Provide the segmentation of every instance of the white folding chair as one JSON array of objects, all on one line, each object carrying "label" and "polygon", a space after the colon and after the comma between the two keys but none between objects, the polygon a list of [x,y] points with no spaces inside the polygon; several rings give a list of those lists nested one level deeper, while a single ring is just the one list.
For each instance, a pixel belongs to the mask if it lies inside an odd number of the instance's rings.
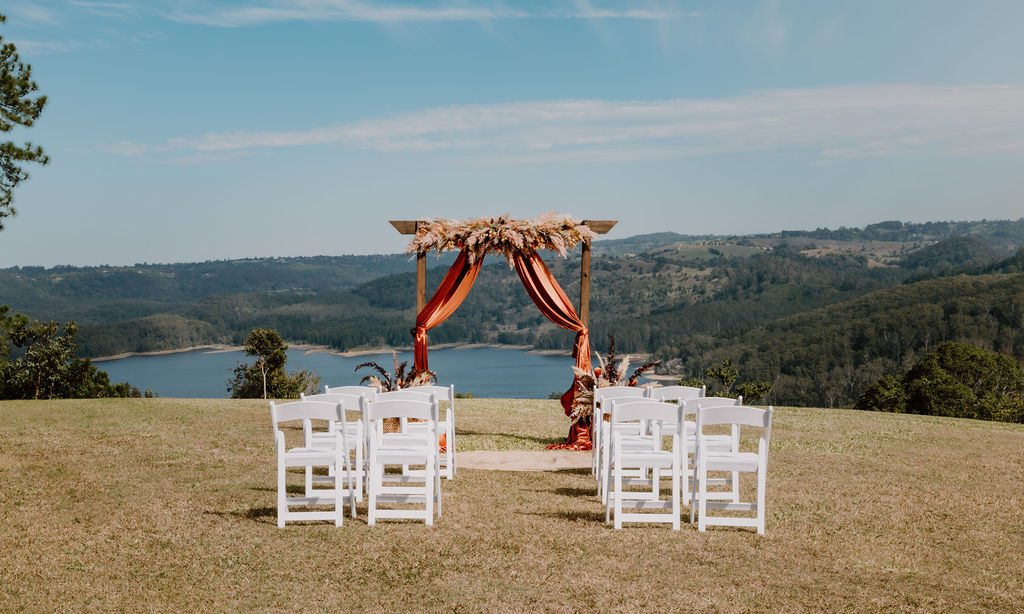
[{"label": "white folding chair", "polygon": [[[684,501],[689,501],[696,484],[694,459],[697,445],[696,436],[696,413],[699,406],[742,406],[742,396],[737,398],[717,397],[701,397],[682,400],[679,404],[683,407],[685,444],[683,462],[683,472],[682,497]],[[732,428],[729,434],[705,434],[705,442],[710,450],[726,452],[737,450],[739,444],[737,428]],[[730,476],[709,478],[709,484],[718,487],[727,487],[728,491],[714,491],[709,495],[713,498],[727,498],[734,501],[739,501],[738,480],[738,473]]]},{"label": "white folding chair", "polygon": [[[595,388],[593,396],[593,408],[591,422],[592,447],[592,471],[597,481],[598,494],[605,498],[603,487],[604,481],[602,472],[607,463],[608,456],[607,435],[610,423],[605,420],[607,413],[606,401],[629,398],[640,399],[646,397],[646,389],[642,388],[625,386],[613,386],[615,387]],[[620,427],[636,435],[641,435],[640,431],[632,432],[640,426],[636,424],[625,424]]]},{"label": "white folding chair", "polygon": [[[435,504],[438,518],[441,514],[440,477],[437,444],[437,400],[399,399],[379,400],[371,403],[362,397],[363,412],[369,424],[370,438],[368,453],[368,476],[367,485],[369,505],[368,524],[373,526],[378,518],[402,518],[423,519],[427,525],[433,525]],[[383,422],[384,418],[417,419],[426,421],[426,427],[418,432],[384,433]],[[413,465],[423,465],[422,486],[413,486],[414,476],[406,474],[399,476],[399,485],[384,480],[387,467],[396,465],[404,468]],[[415,503],[424,502],[424,509],[380,509],[379,503]]]},{"label": "white folding chair", "polygon": [[[762,410],[754,407],[732,406],[709,406],[699,405],[697,412],[697,436],[696,471],[697,485],[691,500],[690,520],[692,524],[696,513],[699,531],[705,531],[708,525],[754,527],[759,535],[765,533],[766,473],[773,409]],[[736,475],[740,472],[755,473],[757,480],[756,502],[726,501],[711,500],[707,474],[712,471],[719,472],[730,472]],[[726,452],[710,450],[704,435],[704,428],[712,425],[730,425],[737,430],[742,426],[758,427],[764,430],[758,441],[758,453],[735,450]],[[729,511],[752,511],[756,513],[756,517],[711,516],[707,513],[709,509]]]},{"label": "white folding chair", "polygon": [[[453,479],[455,475],[457,465],[455,439],[455,394],[453,384],[447,387],[431,385],[413,387],[406,390],[435,394],[439,402],[447,401],[447,406],[444,412],[444,418],[439,417],[439,435],[445,436],[445,449],[440,458],[442,477]],[[406,428],[418,428],[416,423],[409,423]]]},{"label": "white folding chair", "polygon": [[[366,441],[365,426],[361,416],[358,420],[347,420],[347,414],[344,422],[329,421],[327,431],[314,431],[311,435],[311,443],[312,447],[332,449],[335,441],[335,433],[340,431],[345,439],[347,448],[354,453],[353,472],[359,487],[356,493],[356,501],[361,502],[363,498],[363,484],[365,480],[364,470]],[[300,393],[300,399],[304,400],[335,403],[342,403],[344,412],[353,411],[361,412],[359,401],[362,395],[333,393],[308,395]],[[332,484],[335,468],[331,467],[326,475],[314,475],[312,469],[307,467],[305,485],[307,497],[312,495],[315,484]]]},{"label": "white folding chair", "polygon": [[[611,463],[605,474],[606,490],[609,494],[606,503],[606,522],[610,519],[611,511],[614,507],[614,527],[619,530],[624,522],[670,522],[674,530],[680,529],[680,499],[681,447],[685,445],[681,429],[683,408],[677,404],[648,400],[611,400],[609,406],[611,419],[609,433]],[[649,470],[652,476],[653,496],[626,491],[625,472],[630,469],[646,474]],[[631,423],[645,429],[650,424],[654,434],[645,438],[645,445],[638,445],[638,438],[625,434],[628,429],[618,427]],[[661,499],[660,472],[663,468],[671,470],[671,498],[667,502]],[[623,512],[624,507],[639,510],[654,509],[671,510],[666,513],[636,512]],[[671,450],[663,450],[662,435],[672,436]],[[661,430],[664,424],[675,425],[671,432]],[[613,476],[608,484],[609,476]]]},{"label": "white folding chair", "polygon": [[[344,499],[348,499],[351,504],[351,514],[356,517],[354,486],[346,441],[341,432],[336,432],[333,448],[316,448],[311,445],[311,429],[309,422],[313,420],[344,421],[344,409],[340,403],[301,401],[279,404],[270,401],[270,406],[277,459],[277,525],[284,528],[286,521],[319,520],[334,520],[336,526],[342,526],[344,514]],[[334,488],[330,490],[321,489],[302,497],[287,497],[286,473],[287,467],[328,467],[335,466]],[[288,448],[281,424],[293,421],[303,421],[303,445]],[[310,506],[314,505],[334,505],[334,511],[293,511],[290,506]],[[342,481],[341,471],[343,467],[347,480],[347,489]]]}]

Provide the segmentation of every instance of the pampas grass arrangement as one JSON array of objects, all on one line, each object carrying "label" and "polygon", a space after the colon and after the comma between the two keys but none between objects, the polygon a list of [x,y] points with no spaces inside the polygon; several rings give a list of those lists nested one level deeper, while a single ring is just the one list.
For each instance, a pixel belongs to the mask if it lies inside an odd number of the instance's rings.
[{"label": "pampas grass arrangement", "polygon": [[489,252],[501,253],[508,261],[511,267],[513,255],[518,252],[542,250],[551,250],[566,258],[569,249],[582,242],[592,240],[595,235],[581,220],[568,216],[561,216],[554,212],[548,212],[533,220],[514,220],[507,215],[496,217],[461,220],[433,219],[421,224],[405,253],[415,253],[435,251],[439,254],[447,250],[465,250],[471,264],[482,258]]}]

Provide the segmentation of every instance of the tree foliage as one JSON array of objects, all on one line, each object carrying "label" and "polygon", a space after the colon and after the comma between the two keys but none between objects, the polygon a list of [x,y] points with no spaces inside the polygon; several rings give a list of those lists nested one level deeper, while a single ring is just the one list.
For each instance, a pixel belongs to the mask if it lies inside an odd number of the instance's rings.
[{"label": "tree foliage", "polygon": [[[107,373],[98,369],[87,359],[73,358],[76,347],[74,339],[79,327],[72,320],[62,327],[55,321],[44,322],[32,321],[22,314],[11,313],[8,305],[0,305],[0,399],[40,399],[118,397],[142,397],[138,389],[127,383],[111,385]],[[146,396],[152,396],[151,391],[146,391]]]},{"label": "tree foliage", "polygon": [[911,367],[901,379],[890,375],[881,378],[862,394],[855,407],[858,409],[956,417],[1024,423],[1024,369],[1019,362],[1004,355],[961,343],[948,342],[942,344]]},{"label": "tree foliage", "polygon": [[[16,126],[31,127],[41,113],[46,103],[46,96],[33,96],[39,87],[31,78],[31,66],[22,62],[13,43],[4,43],[0,35],[0,131],[9,132]],[[11,141],[0,142],[0,230],[3,230],[3,219],[15,213],[13,205],[13,189],[30,176],[22,167],[20,163],[33,162],[45,165],[50,160],[41,147],[28,142],[18,145]],[[5,23],[6,17],[0,14],[0,23]]]},{"label": "tree foliage", "polygon": [[255,328],[250,331],[244,345],[245,353],[256,358],[252,364],[241,363],[235,368],[233,378],[228,381],[227,389],[232,398],[297,398],[302,393],[310,394],[319,387],[320,377],[314,372],[301,369],[288,374],[285,370],[287,346],[276,330]]}]

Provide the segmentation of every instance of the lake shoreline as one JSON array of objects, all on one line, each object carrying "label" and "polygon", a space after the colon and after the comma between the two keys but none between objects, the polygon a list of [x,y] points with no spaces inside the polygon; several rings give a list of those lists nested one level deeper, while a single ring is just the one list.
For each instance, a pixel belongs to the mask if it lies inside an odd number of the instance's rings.
[{"label": "lake shoreline", "polygon": [[[129,352],[108,356],[88,358],[90,361],[96,363],[133,357],[166,355],[205,350],[209,350],[204,353],[219,353],[245,350],[243,346],[233,346],[218,344],[212,344],[173,349],[144,352]],[[395,348],[387,347],[341,351],[326,346],[322,346],[298,343],[288,343],[288,349],[301,350],[308,354],[321,353],[347,357],[356,357],[370,355],[386,354],[393,351],[400,352],[410,352],[412,348]],[[527,345],[489,344],[465,344],[450,343],[431,346],[431,350],[451,349],[460,350],[488,348],[492,349],[525,351],[532,354],[545,355],[561,355],[570,356],[572,351],[564,350],[542,350],[532,349]]]}]

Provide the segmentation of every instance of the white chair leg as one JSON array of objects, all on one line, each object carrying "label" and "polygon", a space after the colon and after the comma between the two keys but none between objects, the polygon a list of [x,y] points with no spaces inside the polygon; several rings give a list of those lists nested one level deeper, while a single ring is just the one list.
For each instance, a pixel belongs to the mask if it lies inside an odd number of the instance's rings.
[{"label": "white chair leg", "polygon": [[356,501],[363,502],[363,487],[365,480],[365,475],[364,471],[365,467],[364,460],[364,456],[365,452],[363,439],[360,433],[357,433],[355,453],[355,473],[358,483],[358,489],[356,493]]},{"label": "white chair leg", "polygon": [[672,478],[672,511],[673,517],[672,524],[673,530],[680,531],[680,516],[681,512],[680,495],[680,473],[679,469],[680,465],[678,455],[673,459]]},{"label": "white chair leg", "polygon": [[[355,481],[350,461],[346,458],[346,471],[348,482],[348,490],[350,499],[351,515],[354,519],[356,516],[356,505],[357,493]],[[361,496],[361,484],[358,492]]]},{"label": "white chair leg", "polygon": [[441,480],[441,471],[440,473],[437,457],[435,457],[435,463],[434,482],[432,486],[433,494],[436,498],[437,513],[437,517],[441,519],[442,513]]},{"label": "white chair leg", "polygon": [[692,474],[690,469],[688,456],[684,450],[680,460],[681,474],[680,478],[681,482],[681,497],[683,501],[690,501],[690,492],[691,486],[690,482]]},{"label": "white chair leg", "polygon": [[757,478],[757,533],[761,535],[765,534],[765,516],[766,510],[765,506],[766,494],[766,472],[763,467],[758,469]]},{"label": "white chair leg", "polygon": [[340,468],[337,468],[334,475],[334,485],[335,497],[334,501],[335,507],[335,526],[339,527],[343,526],[344,514],[344,498],[342,485],[343,485]]},{"label": "white chair leg", "polygon": [[614,529],[622,529],[622,472],[617,463],[616,464],[617,470],[615,471],[614,482],[614,504],[615,508],[614,525]]},{"label": "white chair leg", "polygon": [[425,524],[432,527],[434,519],[434,511],[435,489],[434,483],[435,479],[435,463],[428,461],[424,474]]},{"label": "white chair leg", "polygon": [[277,526],[282,529],[285,525],[285,519],[288,512],[287,504],[286,479],[285,465],[279,460],[278,464],[277,481]]},{"label": "white chair leg", "polygon": [[379,491],[377,474],[379,469],[379,464],[375,462],[370,462],[368,470],[367,491],[368,489],[368,525],[371,526],[375,525],[377,504],[377,494]]},{"label": "white chair leg", "polygon": [[[604,438],[602,454],[602,466],[600,470],[602,475],[608,477],[611,467],[611,461],[609,447],[609,443],[611,439],[611,433],[609,432],[609,436]],[[607,501],[608,495],[607,489],[608,481],[607,477],[604,480],[605,489],[601,494],[605,501]]]},{"label": "white chair leg", "polygon": [[697,489],[698,521],[698,530],[703,533],[706,529],[706,515],[707,493],[707,472],[706,467],[702,461],[698,467],[698,485]]}]

